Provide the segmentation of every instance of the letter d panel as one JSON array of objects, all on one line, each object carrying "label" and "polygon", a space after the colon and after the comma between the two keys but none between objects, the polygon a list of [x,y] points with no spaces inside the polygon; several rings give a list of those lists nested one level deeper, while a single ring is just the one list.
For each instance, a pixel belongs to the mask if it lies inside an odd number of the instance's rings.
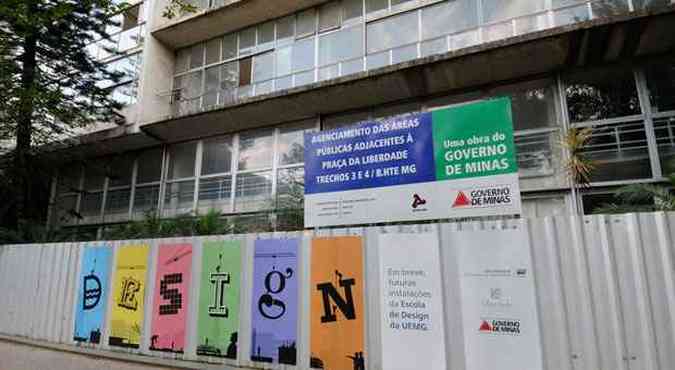
[{"label": "letter d panel", "polygon": [[240,299],[241,263],[241,241],[233,240],[229,241],[218,241],[204,242],[198,311],[197,355],[210,356],[236,359],[237,355]]},{"label": "letter d panel", "polygon": [[363,294],[363,264],[362,241],[361,237],[347,236],[349,237],[317,238],[312,239],[310,292],[311,298],[311,310],[310,314],[311,326],[310,333],[311,350],[310,367],[321,368],[335,370],[365,370],[363,313],[364,315]]},{"label": "letter d panel", "polygon": [[78,280],[78,284],[77,300],[75,310],[74,341],[95,344],[100,344],[102,330],[106,308],[106,299],[108,292],[110,267],[111,263],[112,249],[107,246],[89,246],[84,249],[82,256],[80,274]]}]

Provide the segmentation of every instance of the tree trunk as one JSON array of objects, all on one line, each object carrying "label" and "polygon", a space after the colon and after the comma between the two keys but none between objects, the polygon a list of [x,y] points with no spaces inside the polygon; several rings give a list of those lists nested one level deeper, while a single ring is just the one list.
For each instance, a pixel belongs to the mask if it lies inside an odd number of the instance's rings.
[{"label": "tree trunk", "polygon": [[[30,181],[29,174],[31,150],[33,116],[35,91],[34,90],[36,75],[37,63],[36,56],[37,36],[36,29],[26,35],[23,46],[23,54],[21,58],[22,65],[21,78],[21,94],[19,104],[19,115],[17,121],[16,143],[15,156],[15,169],[16,215],[17,227],[20,231],[27,218],[27,212],[30,194]],[[30,14],[34,14],[35,8],[35,2],[31,2],[27,8]]]}]

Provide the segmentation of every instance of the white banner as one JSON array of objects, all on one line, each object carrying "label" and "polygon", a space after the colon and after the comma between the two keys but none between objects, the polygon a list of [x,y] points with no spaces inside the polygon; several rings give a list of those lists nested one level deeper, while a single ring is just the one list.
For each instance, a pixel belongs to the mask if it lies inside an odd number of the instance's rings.
[{"label": "white banner", "polygon": [[494,231],[464,231],[451,234],[449,245],[457,249],[458,263],[460,273],[466,364],[466,370],[538,370],[543,368],[539,326],[529,242],[525,230],[498,230]]},{"label": "white banner", "polygon": [[381,325],[383,362],[381,368],[385,370],[434,369],[446,369],[444,334],[439,248],[436,234],[381,234],[379,238],[381,284]]}]

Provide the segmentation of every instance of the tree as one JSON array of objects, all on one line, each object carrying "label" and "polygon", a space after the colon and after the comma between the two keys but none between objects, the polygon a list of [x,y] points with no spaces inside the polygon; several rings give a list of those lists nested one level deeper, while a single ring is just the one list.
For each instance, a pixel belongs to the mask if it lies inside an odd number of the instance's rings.
[{"label": "tree", "polygon": [[625,186],[619,189],[614,195],[617,202],[603,205],[592,212],[596,213],[608,213],[612,214],[617,213],[649,212],[664,211],[675,211],[675,196],[670,190],[675,187],[675,174],[672,174],[667,177],[668,182],[666,185],[652,184],[633,184]]},{"label": "tree", "polygon": [[13,148],[3,158],[3,176],[2,191],[9,195],[3,198],[5,208],[10,208],[15,223],[9,226],[19,229],[28,223],[36,221],[40,201],[34,201],[32,171],[38,161],[36,148],[44,144],[67,138],[76,133],[76,129],[98,122],[108,122],[122,118],[117,112],[122,106],[113,100],[106,86],[119,81],[121,73],[108,71],[104,64],[91,57],[85,48],[97,39],[111,40],[105,29],[115,25],[110,16],[123,8],[125,4],[117,5],[111,0],[3,0],[0,4],[0,116],[0,140],[11,140]]}]

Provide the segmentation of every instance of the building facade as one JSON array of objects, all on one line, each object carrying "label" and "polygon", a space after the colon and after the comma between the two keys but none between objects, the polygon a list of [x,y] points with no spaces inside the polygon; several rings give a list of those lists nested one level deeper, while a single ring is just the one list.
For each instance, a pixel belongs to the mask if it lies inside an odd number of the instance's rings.
[{"label": "building facade", "polygon": [[[292,208],[302,208],[303,156],[303,133],[409,113],[427,111],[504,95],[512,99],[515,138],[524,216],[543,216],[573,212],[573,199],[564,167],[568,154],[561,144],[561,135],[571,128],[592,127],[593,140],[582,150],[596,163],[591,187],[582,191],[583,210],[589,214],[597,205],[611,200],[611,192],[618,186],[636,182],[660,182],[675,170],[675,2],[668,0],[518,0],[508,1],[486,0],[198,0],[192,2],[199,10],[170,19],[163,16],[166,0],[145,0],[118,15],[121,26],[111,31],[115,45],[91,44],[91,53],[129,76],[111,89],[114,97],[125,104],[126,123],[104,125],[81,137],[78,145],[59,151],[64,164],[53,180],[49,222],[55,225],[99,228],[144,217],[148,211],[167,217],[217,210],[256,231],[296,228],[303,223],[286,222]],[[123,54],[111,56],[101,46],[117,48]]]}]

